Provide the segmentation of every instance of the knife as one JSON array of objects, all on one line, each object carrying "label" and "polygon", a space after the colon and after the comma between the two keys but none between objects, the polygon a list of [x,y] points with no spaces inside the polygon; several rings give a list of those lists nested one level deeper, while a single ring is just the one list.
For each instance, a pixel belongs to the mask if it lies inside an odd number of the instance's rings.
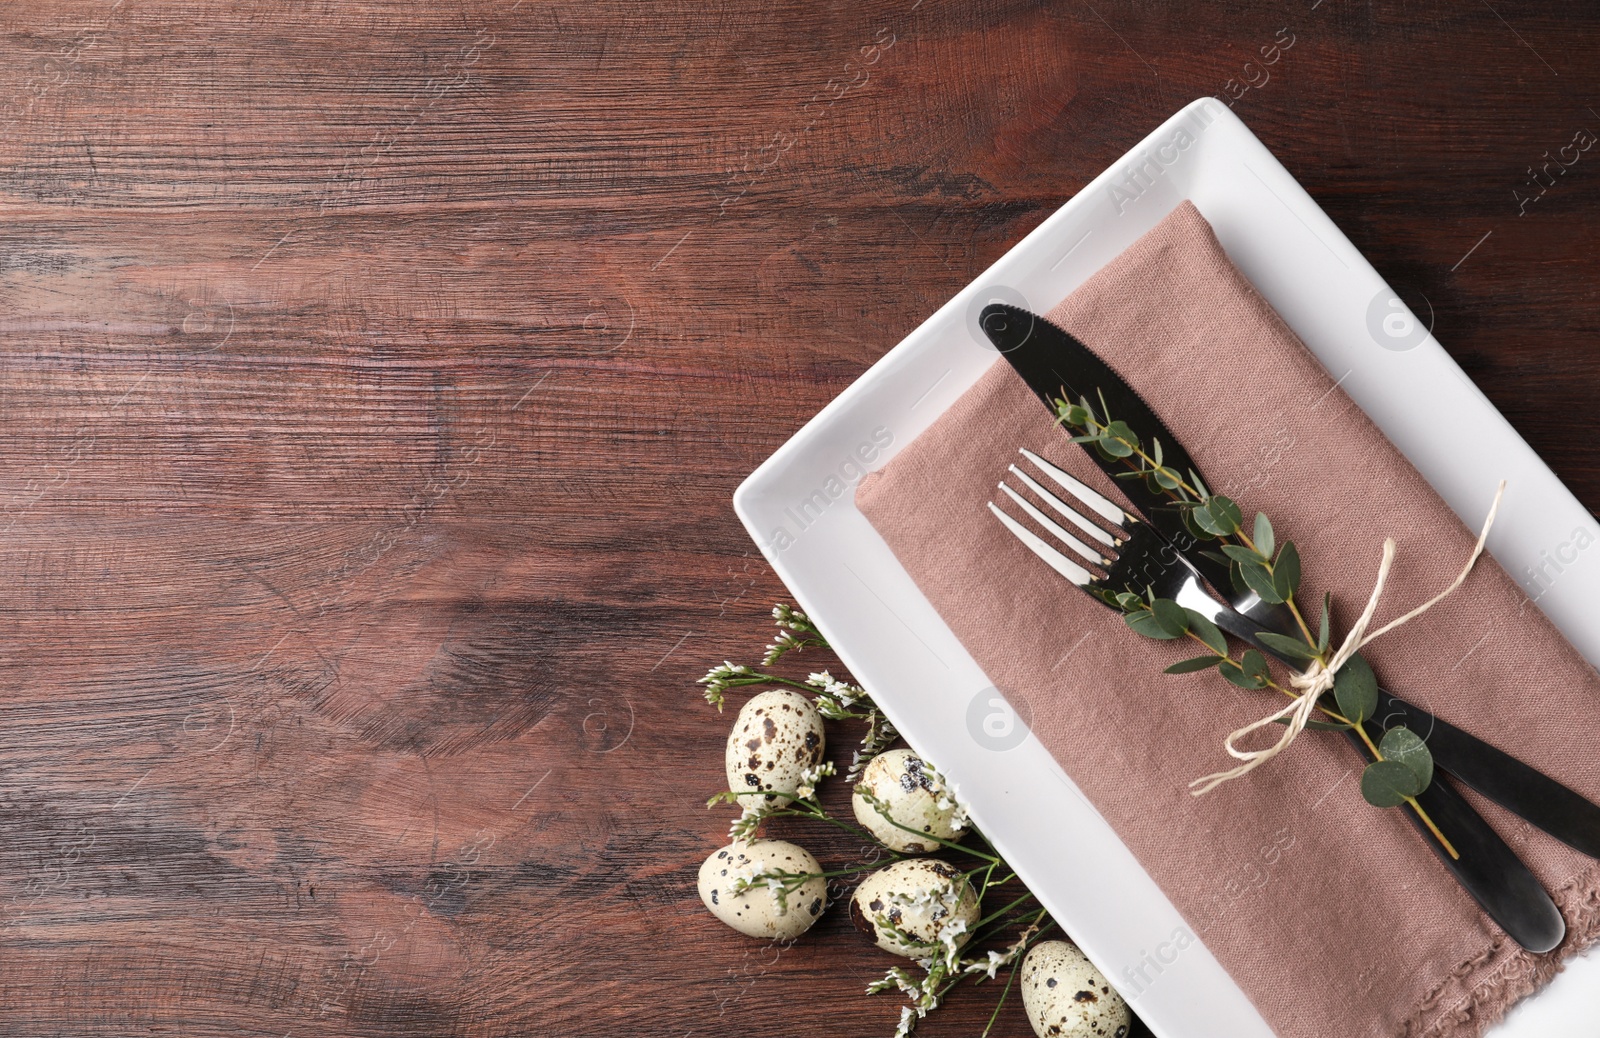
[{"label": "knife", "polygon": [[[1600,807],[1511,756],[1385,692],[1381,698],[1381,728],[1404,724],[1426,737],[1439,768],[1582,852],[1600,857]],[[1165,465],[1179,472],[1200,471],[1181,444],[1135,391],[1093,351],[1043,318],[1016,307],[998,304],[984,308],[979,322],[994,345],[1054,414],[1053,399],[1103,396],[1112,415],[1162,443]],[[1427,841],[1478,902],[1527,948],[1543,951],[1559,942],[1564,925],[1548,896],[1494,832],[1452,789],[1435,782],[1443,794],[1437,807],[1457,827],[1476,831],[1470,844],[1481,844],[1458,861],[1449,859],[1433,839]],[[1286,609],[1237,592],[1226,566],[1199,551],[1201,543],[1186,525],[1182,510],[1139,480],[1116,479],[1117,485],[1132,504],[1218,592],[1263,629],[1293,634],[1296,628]],[[1527,911],[1508,919],[1508,889],[1519,888]],[[1087,455],[1114,477],[1125,470],[1086,448]],[[1469,853],[1480,860],[1463,867]],[[1496,889],[1495,878],[1509,885]]]}]

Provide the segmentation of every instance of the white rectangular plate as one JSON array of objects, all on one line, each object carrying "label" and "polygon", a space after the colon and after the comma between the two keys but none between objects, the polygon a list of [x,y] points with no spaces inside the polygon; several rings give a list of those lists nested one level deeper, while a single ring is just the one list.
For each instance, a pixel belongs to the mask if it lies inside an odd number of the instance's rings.
[{"label": "white rectangular plate", "polygon": [[[1009,718],[985,677],[853,502],[853,486],[928,427],[995,359],[972,318],[992,298],[1048,310],[1187,198],[1209,219],[1227,253],[1341,384],[1472,528],[1481,523],[1499,476],[1511,481],[1489,548],[1591,663],[1600,657],[1600,552],[1586,551],[1600,536],[1594,520],[1490,404],[1303,189],[1223,103],[1206,97],[1180,111],[1077,195],[879,361],[755,471],[734,494],[735,509],[780,577],[911,744],[953,778],[978,824],[1035,893],[1160,1038],[1267,1038],[1272,1031],[1113,832],[1034,737],[1005,738]],[[1492,1032],[1498,1038],[1573,1034],[1600,1015],[1600,955],[1584,958]],[[1038,795],[1058,783],[1062,796]]]}]

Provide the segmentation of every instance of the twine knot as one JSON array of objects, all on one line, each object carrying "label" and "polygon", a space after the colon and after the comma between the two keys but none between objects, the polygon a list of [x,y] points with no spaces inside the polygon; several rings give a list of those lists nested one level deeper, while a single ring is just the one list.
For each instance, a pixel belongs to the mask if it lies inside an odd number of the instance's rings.
[{"label": "twine knot", "polygon": [[[1396,546],[1392,538],[1385,538],[1381,562],[1373,588],[1364,610],[1339,647],[1327,661],[1314,660],[1302,671],[1292,673],[1288,682],[1299,694],[1281,709],[1232,732],[1223,743],[1230,756],[1245,763],[1228,770],[1203,777],[1190,783],[1192,795],[1203,795],[1223,783],[1248,773],[1287,749],[1305,728],[1321,697],[1334,687],[1338,670],[1365,645],[1426,612],[1461,586],[1482,554],[1505,490],[1506,482],[1501,480],[1473,550],[1460,573],[1450,585],[1426,602],[1370,633],[1368,629],[1374,617],[1394,561]],[[1286,721],[1285,730],[1274,744],[1259,750],[1241,749],[1237,742],[1266,726]]]}]

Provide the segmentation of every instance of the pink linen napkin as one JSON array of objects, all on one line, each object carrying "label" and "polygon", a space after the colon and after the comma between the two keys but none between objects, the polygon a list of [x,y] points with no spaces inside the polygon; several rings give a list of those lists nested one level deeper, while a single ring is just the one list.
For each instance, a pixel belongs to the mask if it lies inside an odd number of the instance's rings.
[{"label": "pink linen napkin", "polygon": [[[1036,734],[1113,827],[1281,1038],[1450,1037],[1479,1035],[1515,1001],[1546,983],[1562,961],[1600,937],[1600,865],[1471,793],[1468,797],[1549,889],[1568,920],[1568,938],[1555,953],[1531,956],[1503,934],[1446,872],[1401,811],[1369,807],[1357,791],[1361,760],[1341,735],[1308,731],[1277,760],[1200,798],[1189,794],[1189,781],[1234,765],[1221,746],[1225,734],[1279,707],[1275,693],[1237,690],[1213,672],[1165,677],[1161,668],[1195,652],[1140,638],[1116,615],[1067,584],[1006,532],[984,507],[1021,445],[1035,450],[1116,498],[1118,494],[1002,359],[929,429],[857,489],[856,502],[963,644],[1006,697],[1026,702]],[[1047,315],[1106,359],[1156,409],[1220,492],[1272,517],[1280,539],[1295,539],[1304,561],[1303,604],[1332,591],[1337,632],[1347,629],[1369,596],[1386,534],[1398,540],[1398,558],[1378,621],[1395,616],[1449,585],[1476,538],[1349,398],[1229,260],[1202,215],[1187,201]],[[1370,645],[1363,653],[1396,693],[1503,748],[1592,799],[1600,799],[1600,759],[1593,750],[1600,709],[1600,677],[1487,555],[1460,591],[1427,614]],[[1134,997],[1156,983],[1180,942],[1114,981]],[[1485,501],[1502,474],[1485,471]]]}]

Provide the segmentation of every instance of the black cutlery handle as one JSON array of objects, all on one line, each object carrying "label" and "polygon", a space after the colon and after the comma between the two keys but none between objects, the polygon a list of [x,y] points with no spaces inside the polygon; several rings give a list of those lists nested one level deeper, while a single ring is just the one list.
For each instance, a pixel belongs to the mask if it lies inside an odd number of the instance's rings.
[{"label": "black cutlery handle", "polygon": [[[1453,859],[1414,810],[1403,809],[1447,869],[1486,913],[1510,936],[1526,949],[1540,954],[1556,947],[1565,935],[1565,921],[1540,882],[1475,809],[1437,773],[1427,789],[1415,799],[1460,855]],[[1227,611],[1213,619],[1219,627],[1297,670],[1303,664],[1263,644],[1255,637],[1261,626],[1238,612]],[[1423,713],[1390,696],[1379,701],[1392,712],[1391,723],[1398,724],[1402,709],[1419,720]],[[1376,759],[1358,734],[1347,729],[1346,734],[1367,762]]]},{"label": "black cutlery handle", "polygon": [[1372,721],[1384,730],[1403,725],[1425,740],[1439,767],[1450,772],[1460,782],[1583,853],[1600,859],[1600,808],[1581,795],[1511,755],[1380,688],[1379,707]]},{"label": "black cutlery handle", "polygon": [[[1460,857],[1452,858],[1413,810],[1404,810],[1447,869],[1482,909],[1510,936],[1530,952],[1541,953],[1554,949],[1566,935],[1564,918],[1535,876],[1491,827],[1439,774],[1416,799],[1457,851]],[[1363,741],[1352,731],[1346,733],[1366,761],[1374,759]]]},{"label": "black cutlery handle", "polygon": [[[1438,768],[1447,771],[1463,784],[1581,852],[1600,859],[1600,806],[1527,764],[1483,740],[1380,688],[1379,706],[1371,722],[1384,731],[1404,725],[1426,741]],[[1258,641],[1255,634],[1263,629],[1292,634],[1296,626],[1283,607],[1261,606],[1249,615],[1230,610],[1213,618],[1221,629],[1294,667],[1301,666]]]}]

